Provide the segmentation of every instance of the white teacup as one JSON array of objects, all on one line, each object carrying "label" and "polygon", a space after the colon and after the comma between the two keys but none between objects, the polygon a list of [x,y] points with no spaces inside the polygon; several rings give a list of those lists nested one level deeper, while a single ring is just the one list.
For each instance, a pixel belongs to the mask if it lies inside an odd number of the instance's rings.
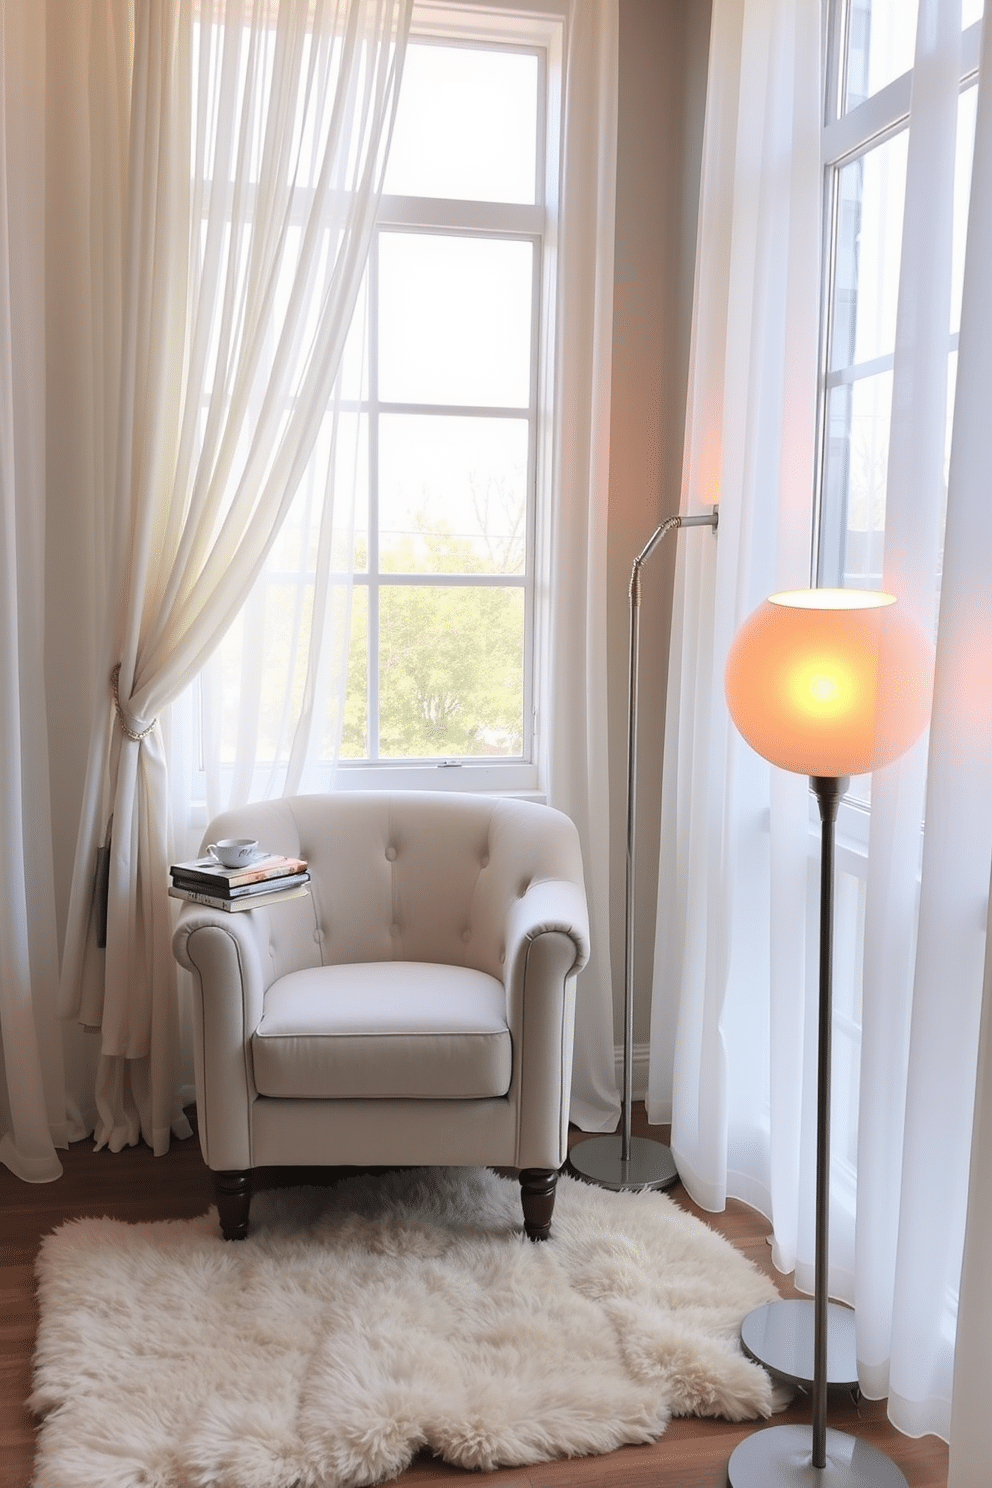
[{"label": "white teacup", "polygon": [[224,866],[231,868],[244,867],[254,860],[257,850],[257,840],[245,838],[232,838],[209,844],[207,850],[209,854],[213,856]]}]

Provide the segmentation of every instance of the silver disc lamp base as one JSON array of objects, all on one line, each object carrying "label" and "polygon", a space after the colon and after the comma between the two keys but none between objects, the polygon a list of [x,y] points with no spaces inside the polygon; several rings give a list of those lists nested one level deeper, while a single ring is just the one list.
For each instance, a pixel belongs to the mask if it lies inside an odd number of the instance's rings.
[{"label": "silver disc lamp base", "polygon": [[629,1161],[623,1161],[621,1134],[589,1138],[577,1144],[569,1152],[569,1163],[578,1176],[606,1188],[617,1190],[661,1190],[672,1186],[678,1179],[678,1173],[670,1148],[649,1138],[631,1137],[629,1148]]},{"label": "silver disc lamp base", "polygon": [[743,1440],[733,1452],[728,1465],[729,1488],[907,1488],[907,1480],[895,1463],[882,1452],[859,1438],[831,1429],[826,1431],[826,1464],[820,1468],[814,1466],[812,1459],[812,1432],[807,1425],[784,1425],[759,1430]]},{"label": "silver disc lamp base", "polygon": [[[797,1299],[782,1299],[754,1310],[746,1316],[741,1327],[741,1343],[746,1354],[774,1374],[792,1384],[804,1386],[813,1382],[814,1375],[815,1307],[813,1300]],[[829,1387],[840,1386],[854,1389],[858,1383],[855,1326],[855,1314],[851,1308],[830,1302],[827,1309],[827,1339],[826,1380]]]}]

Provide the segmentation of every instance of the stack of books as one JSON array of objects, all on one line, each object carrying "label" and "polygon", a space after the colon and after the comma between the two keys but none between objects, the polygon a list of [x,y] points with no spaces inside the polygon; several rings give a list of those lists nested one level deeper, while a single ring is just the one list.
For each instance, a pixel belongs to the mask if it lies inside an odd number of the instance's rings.
[{"label": "stack of books", "polygon": [[260,851],[249,865],[234,868],[226,867],[210,855],[172,866],[170,870],[172,879],[169,894],[173,897],[190,900],[230,912],[244,911],[270,902],[302,895],[309,876],[307,861]]}]

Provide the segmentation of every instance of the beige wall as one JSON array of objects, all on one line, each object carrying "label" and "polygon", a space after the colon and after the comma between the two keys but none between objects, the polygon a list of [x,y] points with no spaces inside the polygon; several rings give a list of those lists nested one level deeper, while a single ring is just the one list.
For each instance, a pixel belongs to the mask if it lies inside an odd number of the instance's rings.
[{"label": "beige wall", "polygon": [[[627,697],[629,646],[628,588],[632,563],[659,522],[679,509],[684,411],[687,380],[699,176],[711,0],[620,0],[620,84],[608,557],[612,933],[617,1042],[622,1041]],[[656,893],[664,707],[676,537],[668,536],[644,568],[640,658],[635,944],[635,1044],[647,1041]],[[707,531],[680,539],[712,540]]]}]

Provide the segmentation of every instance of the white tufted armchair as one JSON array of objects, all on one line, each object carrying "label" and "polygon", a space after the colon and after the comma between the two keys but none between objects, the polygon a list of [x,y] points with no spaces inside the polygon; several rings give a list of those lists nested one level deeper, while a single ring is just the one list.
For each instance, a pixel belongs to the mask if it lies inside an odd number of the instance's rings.
[{"label": "white tufted armchair", "polygon": [[308,895],[233,914],[186,902],[173,939],[176,958],[193,973],[196,1086],[199,1135],[205,1162],[214,1173],[218,1210],[225,1239],[247,1234],[252,1168],[285,1165],[492,1165],[519,1168],[525,1230],[532,1239],[547,1238],[558,1172],[566,1158],[576,975],[588,958],[587,914],[577,833],[567,817],[548,807],[514,799],[462,794],[386,791],[337,793],[258,803],[227,812],[211,823],[205,842],[226,836],[255,836],[264,849],[307,859],[311,876]]}]

